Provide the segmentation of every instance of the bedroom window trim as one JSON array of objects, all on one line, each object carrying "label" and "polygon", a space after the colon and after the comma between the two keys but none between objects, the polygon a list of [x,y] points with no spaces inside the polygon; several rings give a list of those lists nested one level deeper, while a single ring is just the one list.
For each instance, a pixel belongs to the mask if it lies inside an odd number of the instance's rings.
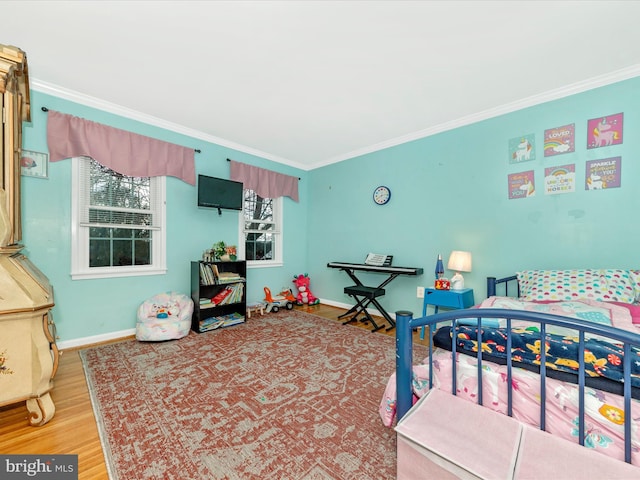
[{"label": "bedroom window trim", "polygon": [[[250,189],[244,189],[243,209],[239,214],[239,240],[238,250],[239,258],[245,258],[247,262],[247,268],[254,268],[279,267],[284,265],[283,250],[283,246],[284,242],[283,237],[283,197],[273,198],[272,203],[273,217],[271,221],[267,221],[250,217],[246,213],[245,202],[254,192]],[[262,223],[268,223],[274,226],[269,232],[273,237],[273,249],[272,258],[267,260],[248,260],[246,252],[247,235],[256,231],[246,228],[248,223],[254,223],[254,219]]]},{"label": "bedroom window trim", "polygon": [[151,199],[152,204],[150,209],[153,213],[153,225],[150,229],[151,235],[150,265],[115,266],[103,267],[90,267],[90,244],[89,231],[92,226],[105,226],[99,223],[91,223],[87,218],[90,181],[89,174],[90,168],[83,168],[83,163],[89,164],[91,159],[87,157],[72,157],[72,197],[71,220],[71,276],[73,280],[138,276],[165,274],[167,270],[166,263],[166,177],[162,176],[150,177],[150,184],[152,192]]},{"label": "bedroom window trim", "polygon": [[[287,196],[295,202],[299,201],[298,185],[300,178],[283,174],[255,166],[228,159],[230,166],[230,180],[242,182],[244,187],[243,208],[239,216],[239,255],[247,260],[247,267],[261,267],[284,266],[283,250],[283,197]],[[271,236],[271,259],[263,260],[250,260],[247,256],[248,235],[255,233]],[[247,207],[247,202],[253,200],[254,196],[272,201],[271,219],[255,218],[255,208]],[[256,229],[246,228],[256,224],[270,225],[272,228]]]}]

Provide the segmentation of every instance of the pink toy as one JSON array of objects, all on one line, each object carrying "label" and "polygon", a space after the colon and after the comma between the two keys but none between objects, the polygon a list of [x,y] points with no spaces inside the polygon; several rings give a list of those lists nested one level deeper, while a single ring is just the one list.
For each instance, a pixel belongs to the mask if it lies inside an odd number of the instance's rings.
[{"label": "pink toy", "polygon": [[296,304],[299,305],[307,304],[310,305],[315,305],[319,303],[319,299],[314,296],[309,287],[310,283],[310,279],[307,273],[303,275],[301,274],[297,276],[294,276],[293,282],[296,286],[298,290],[298,294],[296,298]]}]

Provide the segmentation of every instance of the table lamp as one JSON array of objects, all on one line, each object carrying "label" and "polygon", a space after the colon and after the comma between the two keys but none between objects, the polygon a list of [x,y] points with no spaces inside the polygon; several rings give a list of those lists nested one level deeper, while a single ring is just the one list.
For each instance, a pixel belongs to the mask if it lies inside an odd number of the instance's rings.
[{"label": "table lamp", "polygon": [[452,251],[448,263],[448,269],[456,272],[451,281],[451,289],[456,290],[460,290],[464,288],[464,279],[460,272],[471,272],[472,268],[472,257],[470,252],[460,251]]}]

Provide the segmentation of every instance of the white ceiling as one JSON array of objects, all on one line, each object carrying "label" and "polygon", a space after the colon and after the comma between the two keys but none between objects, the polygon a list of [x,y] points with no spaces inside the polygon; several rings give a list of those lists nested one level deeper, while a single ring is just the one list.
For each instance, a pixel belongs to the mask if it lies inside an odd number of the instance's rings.
[{"label": "white ceiling", "polygon": [[27,53],[32,88],[178,130],[199,138],[308,170],[485,118],[627,78],[640,75],[640,1],[116,1],[0,1],[0,43],[15,45]]}]

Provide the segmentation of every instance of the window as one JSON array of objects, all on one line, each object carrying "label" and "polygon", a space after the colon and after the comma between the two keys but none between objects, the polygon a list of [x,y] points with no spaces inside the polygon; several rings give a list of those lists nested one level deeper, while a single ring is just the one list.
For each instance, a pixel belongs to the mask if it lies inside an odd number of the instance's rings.
[{"label": "window", "polygon": [[241,224],[241,239],[244,239],[244,252],[239,252],[247,261],[249,266],[269,266],[282,264],[282,198],[262,198],[252,190],[244,189],[243,218]]},{"label": "window", "polygon": [[99,278],[159,274],[166,272],[165,229],[166,214],[165,209],[165,177],[131,177],[117,173],[88,157],[74,157],[72,161],[72,278]]}]

